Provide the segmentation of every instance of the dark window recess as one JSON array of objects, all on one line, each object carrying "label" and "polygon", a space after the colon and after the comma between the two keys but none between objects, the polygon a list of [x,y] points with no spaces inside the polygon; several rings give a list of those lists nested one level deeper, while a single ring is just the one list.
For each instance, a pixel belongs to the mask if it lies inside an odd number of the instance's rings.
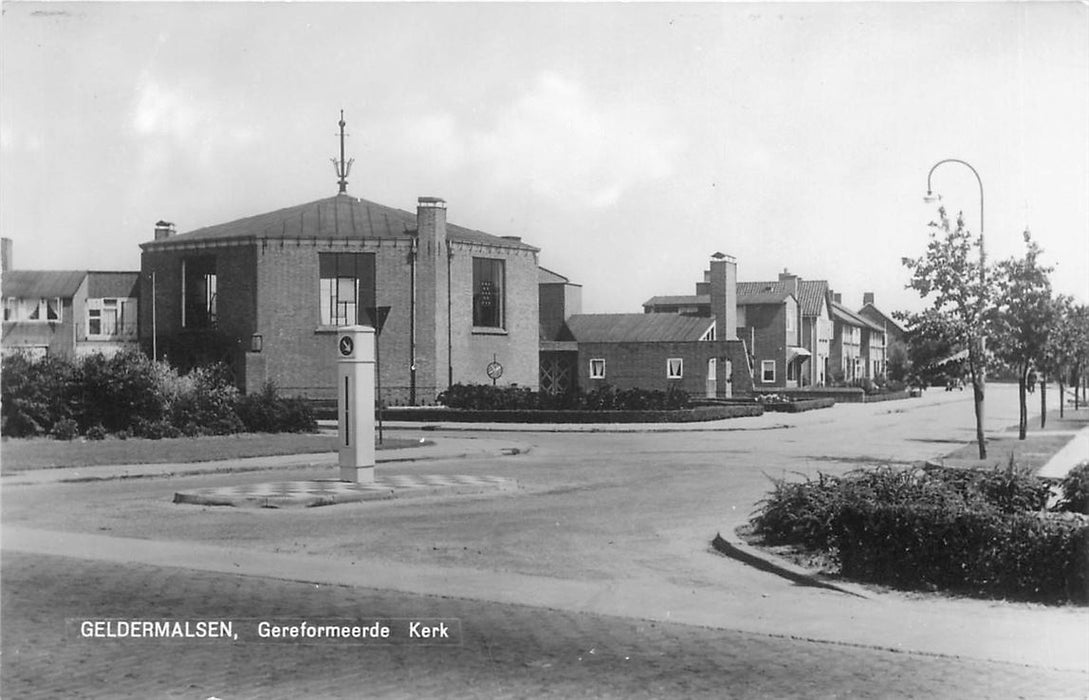
[{"label": "dark window recess", "polygon": [[217,308],[218,302],[217,287],[216,258],[211,256],[184,259],[183,265],[184,271],[183,286],[183,325],[187,328],[214,328],[217,324]]}]

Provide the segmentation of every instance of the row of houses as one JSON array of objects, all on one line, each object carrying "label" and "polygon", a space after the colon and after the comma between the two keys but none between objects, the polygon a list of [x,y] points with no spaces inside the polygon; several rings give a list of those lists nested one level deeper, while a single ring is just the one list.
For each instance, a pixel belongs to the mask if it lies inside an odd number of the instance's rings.
[{"label": "row of houses", "polygon": [[337,328],[363,323],[378,328],[382,400],[393,405],[432,403],[443,390],[455,383],[497,383],[558,392],[607,384],[621,388],[679,389],[694,395],[721,397],[877,378],[887,371],[889,345],[902,330],[867,297],[858,312],[846,307],[825,281],[805,280],[786,271],[770,282],[739,282],[737,260],[721,253],[714,254],[691,296],[655,296],[643,303],[643,313],[581,314],[582,286],[539,265],[539,249],[514,236],[495,235],[448,222],[444,199],[419,196],[415,213],[349,196],[342,185],[336,196],[183,233],[161,220],[141,248],[141,270],[128,272],[18,270],[12,267],[12,242],[3,245],[3,352],[73,356],[132,347],[185,368],[208,362],[226,362],[243,391],[256,390],[271,381],[285,393],[318,399],[334,397]]}]

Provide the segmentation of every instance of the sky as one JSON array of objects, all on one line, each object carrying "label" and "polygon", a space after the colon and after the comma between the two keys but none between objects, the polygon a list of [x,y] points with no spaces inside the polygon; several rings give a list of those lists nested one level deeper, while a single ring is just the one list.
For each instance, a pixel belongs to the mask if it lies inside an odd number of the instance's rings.
[{"label": "sky", "polygon": [[[884,311],[923,309],[900,258],[923,254],[937,205],[923,201],[931,166],[950,157],[968,162],[981,177],[987,256],[995,260],[1021,254],[1026,227],[1043,249],[1056,291],[1089,302],[1089,8],[1079,3],[809,3],[797,4],[577,3],[3,3],[0,30],[0,233],[14,241],[14,267],[21,269],[140,269],[140,244],[152,239],[155,221],[166,218],[182,232],[335,195],[340,109],[348,123],[349,195],[414,212],[418,196],[443,197],[452,223],[500,235],[514,235],[541,249],[540,264],[582,285],[585,313],[636,312],[654,294],[692,294],[712,253],[735,255],[741,281],[773,280],[784,268],[806,279],[824,279],[855,309],[869,291]],[[982,192],[970,168],[947,162],[933,171],[932,189],[978,233]]]}]

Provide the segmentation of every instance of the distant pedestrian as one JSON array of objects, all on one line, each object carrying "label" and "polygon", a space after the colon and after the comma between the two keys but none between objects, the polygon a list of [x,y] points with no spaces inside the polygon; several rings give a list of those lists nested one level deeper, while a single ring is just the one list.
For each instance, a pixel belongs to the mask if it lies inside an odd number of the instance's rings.
[{"label": "distant pedestrian", "polygon": [[1037,380],[1037,375],[1035,370],[1030,370],[1027,377],[1027,389],[1029,393],[1034,393],[1035,388]]}]

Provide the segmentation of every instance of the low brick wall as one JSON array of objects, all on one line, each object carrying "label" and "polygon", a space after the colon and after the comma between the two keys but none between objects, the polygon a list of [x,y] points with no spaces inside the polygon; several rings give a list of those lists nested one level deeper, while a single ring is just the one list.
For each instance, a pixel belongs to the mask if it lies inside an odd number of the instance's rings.
[{"label": "low brick wall", "polygon": [[910,398],[909,392],[905,391],[866,395],[863,389],[855,387],[825,387],[812,389],[780,389],[773,392],[781,395],[799,399],[831,398],[838,403],[866,403],[905,399]]},{"label": "low brick wall", "polygon": [[383,411],[383,420],[388,421],[439,422],[551,423],[680,423],[714,421],[730,418],[763,415],[764,406],[754,405],[706,406],[672,411],[487,411],[423,407],[417,408],[388,408]]},{"label": "low brick wall", "polygon": [[835,400],[830,398],[817,398],[812,399],[783,402],[768,403],[764,404],[765,411],[774,412],[784,412],[793,413],[826,408],[829,408],[835,405]]}]

